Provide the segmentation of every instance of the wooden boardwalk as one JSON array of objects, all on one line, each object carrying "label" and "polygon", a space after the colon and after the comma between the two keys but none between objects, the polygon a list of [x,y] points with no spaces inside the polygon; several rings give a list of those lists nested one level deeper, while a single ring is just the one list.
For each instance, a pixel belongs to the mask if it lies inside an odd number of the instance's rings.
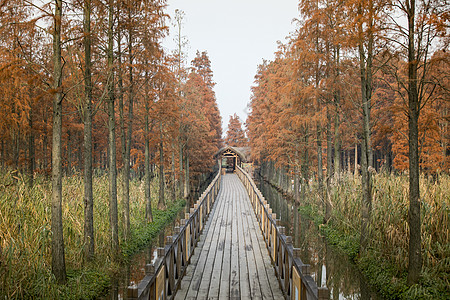
[{"label": "wooden boardwalk", "polygon": [[222,177],[222,187],[212,210],[194,254],[191,258],[191,264],[187,267],[186,274],[182,279],[181,286],[175,295],[175,299],[283,299],[284,297],[282,293],[257,220],[252,209],[248,195],[242,183],[235,174],[227,174]]}]

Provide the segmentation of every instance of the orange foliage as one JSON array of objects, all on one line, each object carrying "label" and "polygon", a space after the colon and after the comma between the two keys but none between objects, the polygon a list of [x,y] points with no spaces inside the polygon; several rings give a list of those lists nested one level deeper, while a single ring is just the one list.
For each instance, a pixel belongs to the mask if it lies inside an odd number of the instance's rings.
[{"label": "orange foliage", "polygon": [[[139,1],[140,9],[135,9],[133,1],[115,1],[117,15],[114,24],[114,36],[118,39],[120,30],[121,60],[119,64],[117,39],[114,48],[114,86],[116,101],[116,120],[120,121],[119,106],[122,101],[125,128],[121,128],[118,121],[116,126],[117,144],[117,167],[123,167],[120,136],[128,129],[128,92],[132,84],[134,100],[133,132],[131,146],[131,167],[140,177],[144,170],[144,139],[149,137],[151,156],[156,158],[159,145],[163,142],[165,170],[174,170],[180,179],[180,156],[189,155],[191,176],[209,171],[214,162],[213,155],[221,146],[222,127],[220,114],[216,103],[211,63],[206,52],[198,53],[193,62],[188,82],[179,82],[173,71],[178,68],[176,59],[165,54],[161,44],[162,39],[167,33],[166,0],[151,1]],[[47,70],[51,69],[51,42],[34,24],[47,7],[38,8],[26,7],[23,2],[5,1],[0,7],[0,84],[0,164],[22,170],[34,154],[35,164],[33,172],[49,172],[52,118],[51,111],[51,98],[53,91],[49,88],[50,76]],[[64,25],[63,42],[64,69],[62,83],[64,94],[62,152],[65,172],[81,171],[83,167],[83,123],[85,88],[83,84],[84,70],[83,24],[77,16],[82,13],[81,8],[75,5],[69,7],[63,18]],[[110,79],[107,69],[107,57],[106,48],[108,21],[106,3],[93,1],[91,15],[92,39],[93,152],[94,168],[108,168],[108,117],[105,106],[106,88]],[[146,114],[150,122],[148,137],[144,129]],[[132,53],[127,46],[130,32],[133,40]],[[34,148],[33,155],[28,149],[31,142]],[[159,158],[150,163],[159,164]],[[32,131],[33,137],[28,139]]]},{"label": "orange foliage", "polygon": [[242,127],[242,124],[237,115],[237,114],[232,115],[234,116],[230,116],[227,133],[224,143],[229,146],[236,147],[243,147],[247,146],[247,139],[245,135],[244,131]]}]

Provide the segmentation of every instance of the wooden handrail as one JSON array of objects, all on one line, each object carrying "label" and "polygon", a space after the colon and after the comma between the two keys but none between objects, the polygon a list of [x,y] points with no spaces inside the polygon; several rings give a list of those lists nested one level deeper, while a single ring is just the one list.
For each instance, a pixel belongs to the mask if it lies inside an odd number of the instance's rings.
[{"label": "wooden handrail", "polygon": [[244,185],[248,193],[251,203],[260,226],[281,287],[286,299],[303,300],[309,299],[326,300],[330,298],[329,290],[325,287],[318,287],[314,280],[309,273],[309,265],[303,263],[299,256],[301,250],[292,246],[292,237],[285,235],[285,228],[281,226],[277,226],[276,214],[272,213],[272,210],[262,194],[248,173],[244,171],[241,167],[237,166],[236,173]]},{"label": "wooden handrail", "polygon": [[157,257],[154,264],[147,264],[145,268],[147,274],[139,284],[129,286],[127,290],[128,299],[173,299],[184,275],[200,236],[208,216],[217,197],[221,183],[221,167],[219,164],[219,169],[217,175],[208,187],[202,194],[194,205],[181,221],[181,227],[175,227],[173,236],[166,237],[166,247],[157,249]]}]

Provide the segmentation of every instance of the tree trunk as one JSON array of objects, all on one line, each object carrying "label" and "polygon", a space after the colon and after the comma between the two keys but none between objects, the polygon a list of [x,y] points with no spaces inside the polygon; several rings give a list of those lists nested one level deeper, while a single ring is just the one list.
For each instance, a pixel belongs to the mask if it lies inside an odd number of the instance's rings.
[{"label": "tree trunk", "polygon": [[347,166],[348,174],[351,174],[351,152],[349,149],[347,152]]},{"label": "tree trunk", "polygon": [[[304,196],[305,189],[308,184],[309,180],[309,173],[308,175],[309,167],[309,154],[307,149],[305,149],[303,153],[302,166],[302,183],[305,183],[303,184],[302,185],[302,196]],[[308,137],[308,133],[306,130],[305,139],[305,145],[307,145],[309,144]]]},{"label": "tree trunk", "polygon": [[177,186],[175,170],[175,146],[176,145],[172,144],[172,154],[171,161],[172,167],[171,165],[172,173],[172,187],[173,199],[175,200],[177,196]]},{"label": "tree trunk", "polygon": [[62,102],[63,98],[62,89],[61,37],[62,1],[63,0],[55,0],[55,9],[53,39],[53,87],[54,92],[53,107],[52,162],[52,208],[51,212],[52,218],[51,228],[52,232],[52,272],[59,284],[63,284],[67,281],[65,261],[62,215],[62,160],[61,156],[62,116]]},{"label": "tree trunk", "polygon": [[183,170],[183,147],[181,141],[179,141],[179,169],[180,173],[179,188],[179,196],[182,197],[183,195],[185,183],[184,182],[185,180]]},{"label": "tree trunk", "polygon": [[[373,42],[373,34],[372,30],[373,22],[369,15],[367,51],[363,44],[363,40],[358,41],[359,58],[360,66],[361,92],[361,101],[363,116],[363,138],[361,150],[362,197],[361,214],[361,226],[360,247],[364,250],[368,245],[370,238],[369,228],[370,222],[370,217],[372,206],[372,185],[370,168],[372,168],[373,160],[371,146],[371,133],[370,120],[371,108],[372,86],[372,66],[373,52],[372,48]],[[370,15],[373,9],[373,5],[370,0],[368,8]],[[358,29],[362,36],[363,29],[362,23],[358,24]],[[363,9],[361,5],[359,8],[361,14]]]},{"label": "tree trunk", "polygon": [[[121,35],[120,24],[118,24],[118,70],[117,68],[118,81],[119,115],[120,128],[121,136],[121,147],[122,163],[124,159],[126,151],[126,136],[125,127],[124,104],[124,89],[123,84],[122,63],[121,40]],[[123,168],[122,171],[123,174]]]},{"label": "tree trunk", "polygon": [[408,83],[409,115],[409,169],[410,167],[409,178],[409,253],[408,276],[407,281],[410,286],[418,282],[420,276],[422,264],[421,243],[420,195],[419,186],[419,162],[418,135],[419,103],[417,80],[418,62],[416,58],[415,41],[415,0],[407,0],[408,24]]},{"label": "tree trunk", "polygon": [[[340,179],[341,165],[341,153],[340,120],[340,102],[341,98],[340,91],[336,90],[334,94],[334,99],[335,107],[336,111],[334,121],[334,174],[335,182],[338,183]],[[336,73],[335,81],[338,81],[340,70],[339,72],[340,60],[340,50],[338,45],[335,51]]]},{"label": "tree trunk", "polygon": [[189,196],[190,192],[190,188],[189,171],[189,158],[188,149],[186,145],[185,152],[185,178],[184,185],[185,183],[184,190],[184,198],[188,199],[186,198]]},{"label": "tree trunk", "polygon": [[[125,119],[124,110],[124,98],[123,75],[122,71],[123,69],[122,62],[121,39],[121,30],[120,17],[118,16],[117,34],[118,44],[117,43],[118,49],[118,67],[117,71],[118,79],[118,87],[119,109],[119,119],[121,148],[121,152],[122,164],[123,164],[121,172],[122,174],[122,187],[125,188],[125,178],[128,178],[129,175],[125,172],[126,143]],[[125,206],[125,199],[126,198],[122,197],[122,202]],[[124,213],[124,209],[122,209],[122,215],[123,219],[125,218]],[[122,195],[124,195],[124,191],[122,191]]]},{"label": "tree trunk", "polygon": [[300,199],[299,198],[299,177],[298,158],[298,151],[296,151],[294,170],[294,194],[295,202],[298,203]]},{"label": "tree trunk", "polygon": [[112,255],[114,260],[118,259],[119,253],[118,222],[117,184],[116,149],[116,138],[115,127],[116,129],[115,112],[114,79],[114,54],[113,50],[114,40],[113,32],[114,28],[114,0],[109,0],[108,32],[108,79],[107,83],[108,93],[108,126],[109,148],[109,181],[110,211],[109,209],[111,246]]},{"label": "tree trunk", "polygon": [[146,111],[145,118],[145,164],[144,168],[145,176],[144,174],[145,180],[145,188],[144,186],[145,191],[146,213],[146,219],[148,223],[153,222],[151,202],[151,180],[150,157],[150,152],[149,137],[150,133],[149,118],[149,105],[148,92],[146,87],[145,95],[146,99],[145,100],[145,109]]},{"label": "tree trunk", "polygon": [[[129,192],[130,170],[130,157],[132,134],[133,112],[134,97],[133,84],[134,86],[133,77],[133,55],[132,48],[133,50],[132,39],[132,31],[130,27],[128,34],[129,67],[129,102],[128,121],[128,125],[126,137],[126,144],[124,160],[123,177],[123,190],[124,212],[125,238],[127,239],[131,230],[130,226],[130,207],[129,203],[130,201]],[[131,20],[131,12],[129,9],[129,17]]]},{"label": "tree trunk", "polygon": [[[118,228],[118,215],[117,192],[117,187],[116,148],[115,125],[114,95],[113,94],[113,83],[107,83],[112,86],[107,88],[109,89],[108,93],[109,95],[108,108],[108,114],[109,118],[108,123],[109,149],[109,182],[110,204],[110,209],[109,213],[110,221],[111,241],[111,245],[112,251],[114,258],[117,258],[119,251]],[[109,75],[111,82],[112,80],[112,75]],[[112,65],[109,65],[111,71],[112,69]]]},{"label": "tree trunk", "polygon": [[93,212],[92,169],[92,103],[91,60],[91,36],[90,22],[91,0],[84,0],[84,20],[83,24],[84,34],[85,62],[84,74],[85,86],[84,120],[84,256],[87,261],[91,261],[94,257],[94,227]]},{"label": "tree trunk", "polygon": [[48,155],[47,151],[48,149],[48,136],[49,136],[47,128],[47,124],[48,120],[47,117],[47,113],[48,112],[44,111],[43,116],[44,129],[43,138],[43,142],[42,146],[43,154],[42,169],[44,170],[45,176],[48,176],[47,170],[48,164],[48,159],[47,161]]},{"label": "tree trunk", "polygon": [[161,132],[161,138],[159,150],[160,158],[160,163],[159,182],[159,195],[158,208],[163,210],[165,205],[164,200],[164,184],[165,186],[164,179],[164,153],[162,137],[162,130]]},{"label": "tree trunk", "polygon": [[332,119],[329,107],[329,105],[327,105],[327,127],[326,131],[327,145],[327,178],[326,182],[328,187],[330,184],[330,180],[332,176],[333,172],[333,151],[332,144],[331,125]]},{"label": "tree trunk", "polygon": [[320,208],[321,205],[324,212],[323,202],[324,204],[323,193],[323,175],[322,154],[322,142],[321,135],[322,137],[321,129],[319,125],[317,125],[317,144],[318,164],[318,190],[320,201],[319,206]]},{"label": "tree trunk", "polygon": [[327,176],[326,180],[327,190],[325,201],[326,201],[325,210],[325,220],[326,222],[330,219],[331,215],[332,208],[331,203],[330,184],[331,180],[333,167],[332,166],[332,161],[333,151],[332,147],[331,124],[331,115],[329,110],[329,105],[327,105],[327,126],[326,130],[327,148]]}]

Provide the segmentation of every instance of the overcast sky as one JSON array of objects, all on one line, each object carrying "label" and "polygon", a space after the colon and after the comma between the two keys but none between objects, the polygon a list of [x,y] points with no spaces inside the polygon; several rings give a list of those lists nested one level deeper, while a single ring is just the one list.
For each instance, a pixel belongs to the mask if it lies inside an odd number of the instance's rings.
[{"label": "overcast sky", "polygon": [[[247,106],[250,100],[251,90],[258,65],[262,63],[263,59],[273,60],[274,53],[277,49],[277,41],[285,42],[285,37],[294,30],[293,19],[298,17],[298,0],[179,0],[168,0],[168,7],[167,11],[173,18],[175,9],[180,9],[185,12],[184,29],[183,35],[189,40],[189,63],[194,58],[196,51],[207,51],[210,59],[216,84],[215,91],[222,118],[224,133],[229,121],[229,116],[237,113],[243,122],[247,117]],[[172,50],[176,47],[172,39],[177,33],[171,29],[171,36],[167,38],[164,44],[168,50]]]}]

